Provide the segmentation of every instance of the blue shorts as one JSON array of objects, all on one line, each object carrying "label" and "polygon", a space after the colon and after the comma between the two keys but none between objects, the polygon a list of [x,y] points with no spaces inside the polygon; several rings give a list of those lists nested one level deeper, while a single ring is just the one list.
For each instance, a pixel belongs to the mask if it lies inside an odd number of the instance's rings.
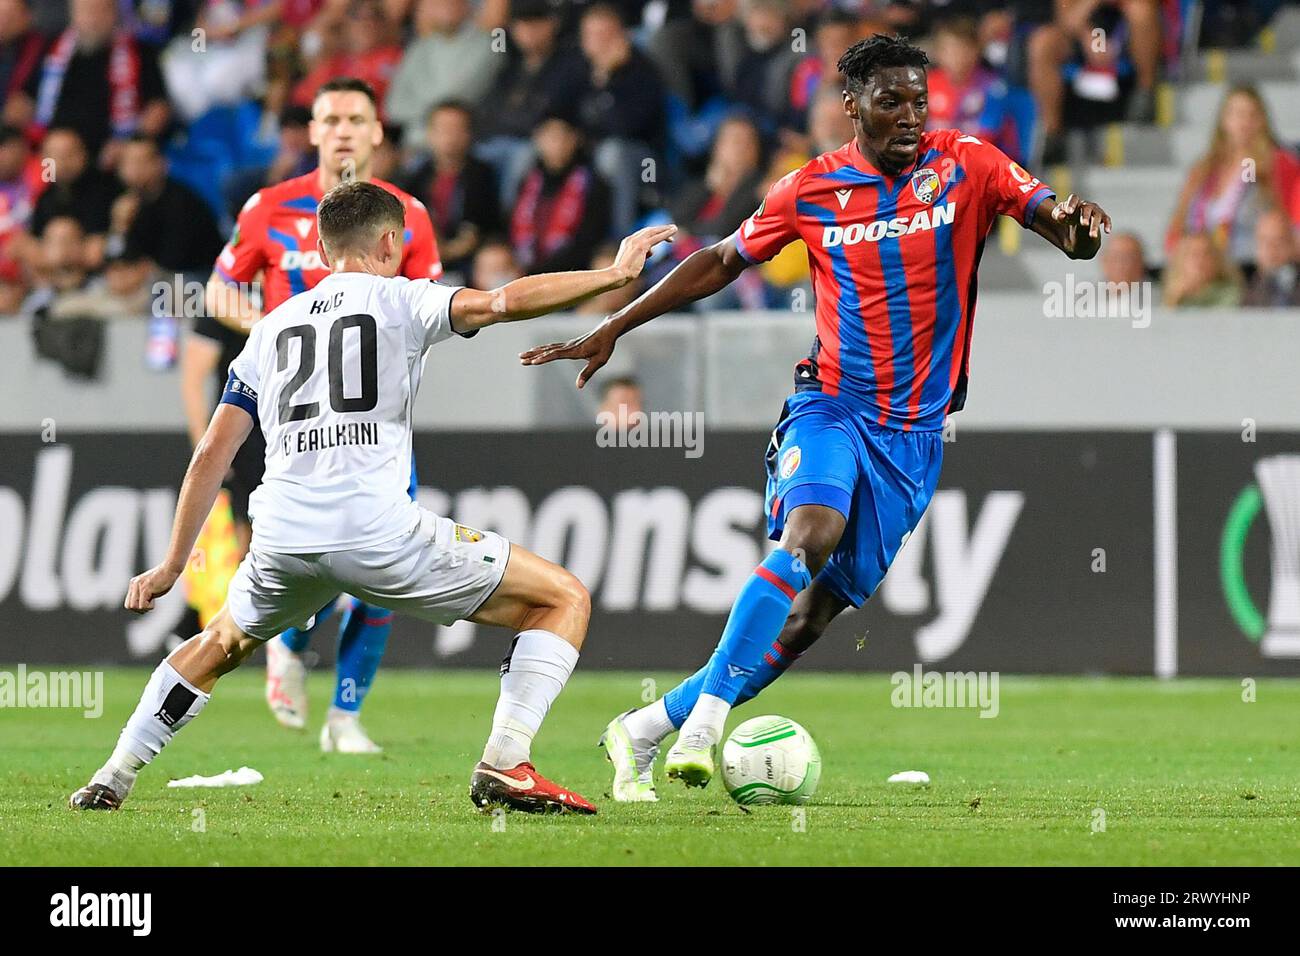
[{"label": "blue shorts", "polygon": [[940,431],[902,431],[878,425],[858,409],[831,396],[812,391],[796,393],[788,399],[765,456],[768,476],[766,498],[769,537],[779,541],[788,512],[803,504],[830,506],[845,516],[847,524],[839,545],[816,579],[854,607],[861,606],[879,585],[904,540],[915,528],[927,508],[937,484],[942,460],[942,435]]}]

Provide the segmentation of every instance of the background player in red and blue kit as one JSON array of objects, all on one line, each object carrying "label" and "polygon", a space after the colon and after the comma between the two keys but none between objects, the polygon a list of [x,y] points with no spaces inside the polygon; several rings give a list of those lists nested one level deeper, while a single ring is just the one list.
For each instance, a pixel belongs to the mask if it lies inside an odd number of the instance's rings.
[{"label": "background player in red and blue kit", "polygon": [[616,769],[614,796],[620,800],[655,800],[651,770],[660,740],[679,727],[683,731],[665,760],[668,775],[702,787],[713,774],[713,753],[730,707],[756,695],[787,668],[846,606],[860,606],[880,583],[901,544],[922,517],[939,479],[944,416],[964,406],[979,259],[985,239],[999,214],[1013,217],[1074,258],[1093,258],[1111,221],[1097,205],[1071,197],[1058,205],[1052,191],[993,146],[955,129],[924,133],[927,111],[926,55],[903,40],[878,35],[851,46],[838,63],[846,82],[843,104],[856,136],[842,148],[819,156],[774,184],[760,207],[734,235],[689,257],[654,288],[578,340],[531,349],[521,357],[525,365],[565,358],[587,359],[578,387],[608,361],[618,337],[653,318],[722,289],[752,263],[765,261],[797,238],[808,246],[816,304],[816,335],[810,355],[796,366],[794,394],[787,400],[766,455],[768,531],[779,543],[740,590],[717,648],[706,666],[655,703],[610,722],[604,741]]},{"label": "background player in red and blue kit", "polygon": [[[344,179],[370,180],[371,158],[383,135],[374,94],[367,84],[355,78],[340,78],[324,83],[313,100],[310,140],[318,148],[318,168],[310,173],[260,190],[243,207],[233,234],[220,255],[207,285],[208,310],[226,326],[246,333],[264,315],[295,294],[311,288],[330,273],[317,252],[317,206],[323,194]],[[392,612],[350,598],[340,620],[335,699],[321,734],[321,748],[343,752],[379,752],[356,719],[383,655],[391,628]],[[287,726],[301,729],[306,721],[305,667],[300,656],[313,635],[334,612],[333,601],[317,615],[310,629],[293,629],[267,644],[267,700],[278,721]],[[443,274],[431,221],[422,203],[387,182],[372,180],[399,198],[405,207],[405,246],[400,274],[409,278],[438,278]],[[237,477],[231,488],[246,496],[261,480],[262,457],[247,456],[246,467],[257,473]],[[261,276],[261,309],[251,300],[246,290]],[[410,494],[415,497],[416,475],[412,461]]]}]

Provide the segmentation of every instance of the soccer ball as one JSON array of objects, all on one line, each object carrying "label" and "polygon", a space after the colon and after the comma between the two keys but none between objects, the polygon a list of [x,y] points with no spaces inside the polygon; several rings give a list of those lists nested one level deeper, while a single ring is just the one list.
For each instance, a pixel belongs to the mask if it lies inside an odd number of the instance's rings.
[{"label": "soccer ball", "polygon": [[749,719],[738,726],[727,739],[722,749],[722,777],[728,793],[738,804],[806,804],[815,793],[821,774],[821,758],[817,745],[804,728],[788,718],[770,715]]}]

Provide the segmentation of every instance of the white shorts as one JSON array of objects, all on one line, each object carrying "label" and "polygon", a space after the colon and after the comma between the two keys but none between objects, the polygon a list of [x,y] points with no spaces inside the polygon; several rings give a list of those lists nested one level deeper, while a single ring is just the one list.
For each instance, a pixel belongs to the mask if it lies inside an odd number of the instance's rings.
[{"label": "white shorts", "polygon": [[408,533],[375,546],[315,554],[286,554],[250,549],[231,580],[226,603],[234,622],[250,637],[265,641],[292,627],[303,627],[320,609],[344,592],[374,605],[444,625],[472,616],[499,585],[509,559],[510,543],[498,534],[473,530],[423,509],[420,524]]}]

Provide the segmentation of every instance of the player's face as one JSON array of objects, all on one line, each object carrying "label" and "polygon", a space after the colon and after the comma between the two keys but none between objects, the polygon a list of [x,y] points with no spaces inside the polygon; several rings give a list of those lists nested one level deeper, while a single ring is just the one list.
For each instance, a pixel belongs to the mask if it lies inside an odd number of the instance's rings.
[{"label": "player's face", "polygon": [[844,100],[846,113],[855,120],[859,143],[865,156],[884,172],[894,174],[900,172],[915,160],[928,114],[928,90],[925,71],[912,67],[883,68],[871,76],[862,93],[855,97],[846,91]]},{"label": "player's face", "polygon": [[349,91],[324,93],[315,100],[310,128],[310,141],[317,148],[320,165],[331,175],[341,179],[356,178],[368,178],[372,154],[375,148],[382,140],[383,130],[377,119],[374,106],[363,93]]}]

